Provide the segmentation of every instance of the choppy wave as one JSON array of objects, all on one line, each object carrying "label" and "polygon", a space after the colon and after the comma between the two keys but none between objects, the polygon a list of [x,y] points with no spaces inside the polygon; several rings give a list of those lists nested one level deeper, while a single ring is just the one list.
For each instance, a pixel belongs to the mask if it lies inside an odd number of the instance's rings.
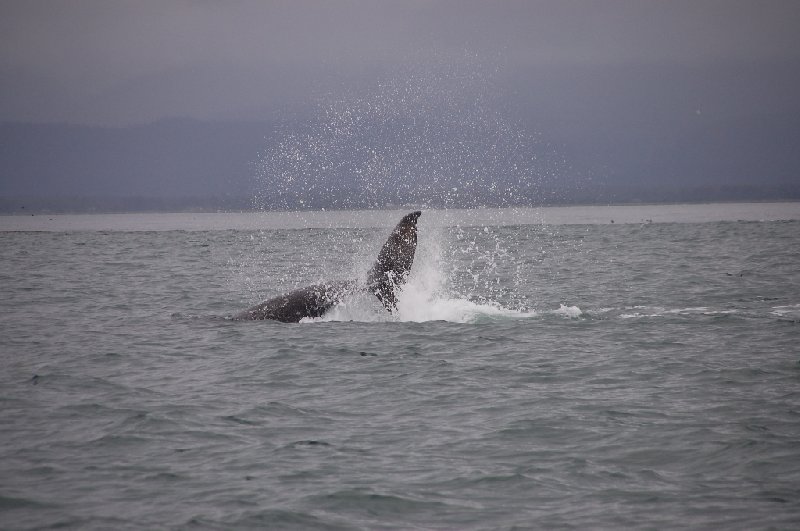
[{"label": "choppy wave", "polygon": [[797,455],[800,288],[797,222],[783,223],[564,226],[546,230],[533,226],[483,227],[421,232],[419,256],[395,314],[389,314],[371,293],[356,294],[312,326],[199,318],[240,310],[260,296],[327,278],[357,278],[373,262],[376,250],[386,230],[347,229],[181,232],[1,233],[0,401],[1,528],[160,529],[316,528],[449,529],[544,528],[793,529],[799,520]]}]

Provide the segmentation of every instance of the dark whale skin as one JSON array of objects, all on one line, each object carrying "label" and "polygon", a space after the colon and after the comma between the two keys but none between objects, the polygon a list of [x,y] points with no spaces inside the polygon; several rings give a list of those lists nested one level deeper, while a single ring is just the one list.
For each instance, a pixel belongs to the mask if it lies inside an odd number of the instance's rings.
[{"label": "dark whale skin", "polygon": [[[407,281],[414,259],[417,242],[417,221],[421,214],[420,210],[405,215],[392,232],[380,251],[377,260],[368,273],[366,289],[377,297],[389,312],[396,310],[396,291]],[[234,316],[238,320],[273,320],[288,323],[295,323],[307,317],[319,317],[349,294],[364,288],[355,281],[334,281],[303,287],[265,301]]]},{"label": "dark whale skin", "polygon": [[395,228],[380,251],[376,262],[368,273],[367,286],[370,291],[374,293],[388,311],[393,312],[396,308],[396,292],[407,280],[413,263],[417,244],[417,221],[421,214],[420,210],[405,215]]},{"label": "dark whale skin", "polygon": [[273,320],[288,323],[298,322],[305,317],[319,317],[323,314],[348,294],[354,291],[355,282],[349,281],[343,281],[312,285],[298,289],[268,300],[235,316],[235,319],[244,320]]}]

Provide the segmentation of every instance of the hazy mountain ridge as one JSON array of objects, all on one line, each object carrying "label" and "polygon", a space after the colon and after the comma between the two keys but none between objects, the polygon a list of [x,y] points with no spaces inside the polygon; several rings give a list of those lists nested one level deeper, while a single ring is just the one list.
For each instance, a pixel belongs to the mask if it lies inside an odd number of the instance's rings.
[{"label": "hazy mountain ridge", "polygon": [[[261,155],[275,148],[286,130],[302,130],[303,124],[268,122],[206,122],[187,119],[169,119],[146,125],[123,127],[8,123],[0,124],[0,209],[4,212],[39,211],[224,210],[252,209]],[[787,148],[798,133],[795,115],[772,117],[768,124],[743,118],[736,123],[706,121],[690,135],[659,144],[652,138],[629,135],[624,145],[587,125],[574,125],[549,135],[543,133],[549,156],[563,157],[556,174],[522,188],[515,204],[546,204],[800,199],[800,180],[789,170],[800,167],[799,153]],[[377,206],[353,199],[358,195],[346,176],[341,176],[341,187],[303,204],[270,204],[267,190],[266,208],[360,208]],[[476,190],[447,206],[496,206],[497,200]],[[375,200],[384,204],[403,202],[402,194],[387,189]],[[772,136],[782,138],[781,146],[771,143]],[[418,176],[422,184],[426,177],[424,167]],[[503,175],[490,177],[502,183]],[[433,197],[430,206],[440,206]],[[716,153],[733,153],[724,158]]]}]

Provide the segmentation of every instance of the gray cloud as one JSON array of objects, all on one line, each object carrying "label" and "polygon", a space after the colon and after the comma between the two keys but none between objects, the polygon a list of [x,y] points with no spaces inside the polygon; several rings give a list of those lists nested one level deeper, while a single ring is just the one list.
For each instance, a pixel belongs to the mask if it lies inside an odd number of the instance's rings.
[{"label": "gray cloud", "polygon": [[308,97],[312,92],[372,82],[376,74],[397,66],[475,54],[509,74],[533,70],[540,76],[567,68],[619,67],[625,65],[702,65],[800,62],[800,3],[792,1],[587,1],[491,2],[410,0],[402,2],[365,1],[193,2],[20,1],[3,3],[0,21],[1,120],[60,121],[113,124],[151,121],[166,115],[216,119],[268,113]]}]

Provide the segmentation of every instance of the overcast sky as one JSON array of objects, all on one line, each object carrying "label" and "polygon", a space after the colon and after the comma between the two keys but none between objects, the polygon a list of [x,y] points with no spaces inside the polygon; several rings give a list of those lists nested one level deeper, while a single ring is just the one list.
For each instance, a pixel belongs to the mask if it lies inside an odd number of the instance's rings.
[{"label": "overcast sky", "polygon": [[203,119],[259,119],[303,103],[316,94],[367,84],[398,67],[444,62],[468,55],[495,66],[501,89],[529,91],[532,77],[540,79],[563,72],[608,68],[623,73],[626,67],[709,69],[709,77],[727,65],[739,65],[743,77],[764,75],[757,67],[769,64],[790,72],[779,79],[775,97],[764,94],[778,108],[800,93],[800,3],[796,0],[667,0],[438,1],[432,0],[374,1],[215,1],[4,0],[0,5],[0,121],[21,121],[121,125],[179,116]]},{"label": "overcast sky", "polygon": [[[246,197],[252,194],[254,175],[270,184],[256,183],[257,193],[270,198],[293,182],[296,194],[336,188],[344,195],[392,192],[394,203],[457,188],[467,205],[493,190],[526,189],[511,196],[547,200],[535,187],[547,185],[566,192],[561,201],[751,199],[800,198],[800,0],[397,0],[227,0],[0,0],[0,196],[88,196],[163,197],[184,195]],[[341,192],[347,181],[357,192]]]}]

